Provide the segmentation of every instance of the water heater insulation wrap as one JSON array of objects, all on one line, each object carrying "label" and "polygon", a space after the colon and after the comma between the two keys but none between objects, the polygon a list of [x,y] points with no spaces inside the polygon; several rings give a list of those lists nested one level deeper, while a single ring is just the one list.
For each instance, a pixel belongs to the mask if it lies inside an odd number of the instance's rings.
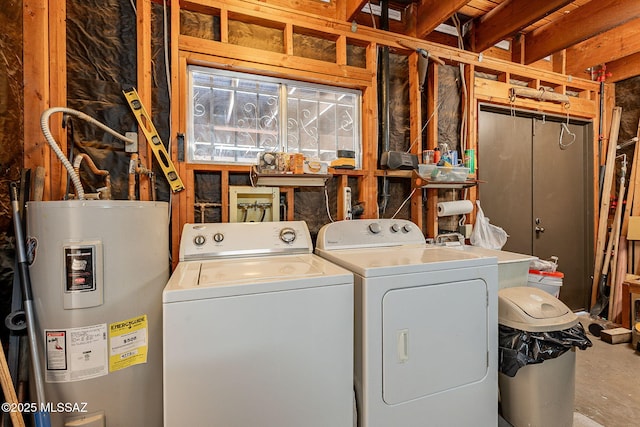
[{"label": "water heater insulation wrap", "polygon": [[68,200],[27,203],[27,234],[30,247],[36,246],[30,270],[37,331],[42,334],[40,357],[45,377],[45,395],[47,402],[71,410],[51,411],[52,425],[61,426],[80,416],[87,419],[107,418],[110,426],[141,425],[162,425],[162,343],[161,294],[169,276],[169,228],[168,203],[161,202]]}]

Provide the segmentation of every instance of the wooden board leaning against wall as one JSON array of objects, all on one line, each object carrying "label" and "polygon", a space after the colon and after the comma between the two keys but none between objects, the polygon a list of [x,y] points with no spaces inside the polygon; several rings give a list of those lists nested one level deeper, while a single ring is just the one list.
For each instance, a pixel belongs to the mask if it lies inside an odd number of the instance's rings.
[{"label": "wooden board leaning against wall", "polygon": [[[363,169],[355,171],[334,171],[338,188],[348,185],[349,180],[356,180],[360,197],[366,203],[363,217],[370,218],[377,216],[378,177],[395,174],[378,168],[378,135],[376,73],[377,46],[389,46],[394,53],[409,56],[410,140],[422,140],[410,148],[416,154],[437,144],[437,98],[438,66],[429,66],[426,112],[423,111],[417,78],[417,53],[406,46],[424,49],[450,66],[463,66],[468,95],[464,105],[467,111],[466,136],[469,148],[475,148],[477,141],[477,104],[484,102],[564,115],[566,111],[562,104],[534,99],[510,98],[510,89],[517,85],[533,88],[550,87],[554,92],[571,96],[570,115],[598,122],[598,83],[530,66],[525,66],[406,36],[363,27],[353,29],[351,23],[281,6],[230,0],[215,2],[200,0],[180,3],[182,9],[173,6],[170,11],[171,85],[172,90],[171,143],[173,160],[186,184],[186,189],[172,197],[172,222],[173,259],[176,264],[180,232],[183,224],[194,219],[192,177],[195,170],[214,171],[221,174],[223,183],[228,184],[229,174],[249,172],[245,166],[189,164],[178,160],[178,133],[184,132],[186,124],[184,84],[187,64],[197,64],[339,86],[363,89],[362,128]],[[48,166],[45,198],[59,199],[65,173],[44,142],[38,125],[40,113],[49,106],[62,106],[66,100],[64,74],[52,72],[52,68],[65,63],[64,43],[43,44],[42,40],[64,40],[64,8],[57,2],[40,0],[26,4],[25,19],[38,19],[48,25],[28,26],[39,30],[25,34],[25,50],[34,53],[25,58],[25,123],[25,167]],[[283,36],[282,52],[266,52],[249,45],[229,42],[229,22],[276,28]],[[142,99],[150,99],[151,65],[148,48],[150,30],[148,11],[149,0],[138,0],[138,90]],[[181,30],[181,13],[185,11],[215,16],[221,27],[220,40],[208,40],[186,35]],[[409,215],[432,238],[437,230],[436,197],[427,197],[426,206],[418,190],[411,201]],[[327,40],[335,51],[335,62],[298,56],[293,39],[301,35]],[[363,68],[349,65],[346,51],[354,46],[363,49],[366,60]],[[607,96],[604,122],[607,128],[614,97]],[[433,115],[424,138],[419,138],[425,118]],[[411,173],[396,173],[402,179],[411,179]],[[473,187],[468,196],[472,201],[478,196]],[[152,160],[147,156],[141,156],[148,167]],[[599,165],[600,159],[594,158],[594,171]],[[613,85],[606,85],[612,95]],[[597,137],[593,143],[597,149]]]}]

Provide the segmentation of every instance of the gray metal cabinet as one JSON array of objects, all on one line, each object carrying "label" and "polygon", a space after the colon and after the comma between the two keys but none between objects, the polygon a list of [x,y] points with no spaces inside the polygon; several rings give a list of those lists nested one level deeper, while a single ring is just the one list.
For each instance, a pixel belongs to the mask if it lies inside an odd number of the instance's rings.
[{"label": "gray metal cabinet", "polygon": [[485,215],[495,224],[505,229],[510,236],[503,250],[535,255],[543,259],[559,256],[559,270],[565,274],[559,298],[573,309],[586,309],[589,305],[593,256],[593,173],[592,126],[590,122],[567,121],[566,117],[543,115],[520,111],[512,111],[481,105],[478,122],[478,179],[484,182],[479,185],[479,198]]}]

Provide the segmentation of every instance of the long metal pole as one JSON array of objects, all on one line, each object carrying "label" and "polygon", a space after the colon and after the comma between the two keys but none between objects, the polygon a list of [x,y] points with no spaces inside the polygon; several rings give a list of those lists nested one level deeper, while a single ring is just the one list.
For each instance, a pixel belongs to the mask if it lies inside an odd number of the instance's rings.
[{"label": "long metal pole", "polygon": [[49,413],[43,410],[46,404],[44,393],[44,387],[43,378],[38,351],[38,344],[33,305],[31,286],[28,263],[26,255],[25,243],[20,216],[18,193],[17,184],[13,181],[10,185],[10,192],[16,243],[16,255],[18,262],[18,270],[21,283],[27,327],[27,331],[31,357],[38,410],[34,414],[36,427],[47,427],[51,426]]}]

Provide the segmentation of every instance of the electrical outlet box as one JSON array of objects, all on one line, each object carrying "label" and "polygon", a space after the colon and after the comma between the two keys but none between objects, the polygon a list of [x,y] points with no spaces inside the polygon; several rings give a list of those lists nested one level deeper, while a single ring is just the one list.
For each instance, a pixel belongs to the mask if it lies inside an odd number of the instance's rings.
[{"label": "electrical outlet box", "polygon": [[138,151],[138,136],[137,132],[125,132],[125,137],[130,139],[134,141],[133,143],[125,143],[125,152],[130,153],[137,153]]},{"label": "electrical outlet box", "polygon": [[469,239],[471,235],[472,231],[472,225],[470,224],[463,224],[465,225],[460,225],[458,228],[458,232],[463,235],[465,239]]},{"label": "electrical outlet box", "polygon": [[353,219],[352,211],[352,207],[351,188],[349,187],[344,187],[343,190],[342,194],[343,200],[343,217],[345,220],[349,220]]}]

